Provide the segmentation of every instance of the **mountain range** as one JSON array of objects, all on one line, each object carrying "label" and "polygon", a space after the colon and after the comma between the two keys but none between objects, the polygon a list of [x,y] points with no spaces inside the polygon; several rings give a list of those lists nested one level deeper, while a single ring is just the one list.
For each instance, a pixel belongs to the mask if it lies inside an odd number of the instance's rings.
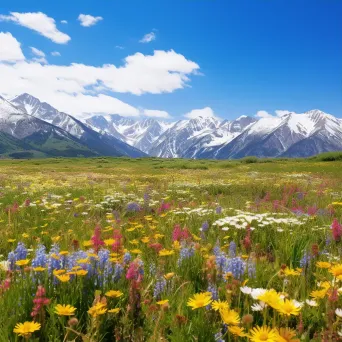
[{"label": "mountain range", "polygon": [[70,115],[59,111],[50,105],[28,94],[22,94],[11,100],[7,100],[0,96],[0,155],[4,157],[20,158],[62,156],[116,156],[143,157],[148,155],[165,158],[184,158],[233,159],[247,156],[268,157],[306,157],[324,152],[342,150],[342,120],[319,110],[311,110],[302,114],[288,113],[281,116],[259,118],[250,116],[242,116],[232,121],[222,120],[212,117],[200,117],[174,122],[169,122],[148,118],[138,119],[123,117],[117,114],[107,115],[95,115],[81,121]]}]

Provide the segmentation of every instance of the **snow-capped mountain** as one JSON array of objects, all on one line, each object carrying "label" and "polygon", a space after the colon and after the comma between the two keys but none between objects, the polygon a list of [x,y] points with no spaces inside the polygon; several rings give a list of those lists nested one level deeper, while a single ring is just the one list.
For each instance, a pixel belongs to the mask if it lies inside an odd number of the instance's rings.
[{"label": "snow-capped mountain", "polygon": [[92,129],[92,128],[68,114],[59,111],[47,103],[43,102],[29,94],[25,93],[14,98],[11,102],[16,108],[32,117],[38,118],[43,121],[59,128],[76,138],[84,145],[96,154],[112,156],[120,156],[141,157],[146,155],[144,153],[112,135],[113,134],[102,134]]},{"label": "snow-capped mountain", "polygon": [[[148,155],[166,158],[193,158],[230,159],[248,156],[269,157],[305,157],[328,151],[342,150],[342,120],[318,110],[312,110],[302,114],[288,113],[282,116],[260,118],[243,116],[231,121],[221,121],[213,117],[200,117],[174,122],[166,122],[150,118],[139,119],[123,117],[117,114],[93,116],[83,122],[68,114],[64,113],[28,94],[22,94],[9,102],[0,96],[0,154],[8,153],[16,150],[36,150],[47,155],[101,155],[138,157]],[[63,140],[62,150],[54,151],[54,146],[60,146],[55,142]]]},{"label": "snow-capped mountain", "polygon": [[104,116],[98,115],[87,119],[86,123],[92,127],[99,131],[108,133],[121,140],[133,146],[146,153],[149,153],[152,145],[167,129],[173,125],[173,123],[169,123],[148,118],[140,120],[136,120],[129,118],[122,117],[118,115],[112,115]]},{"label": "snow-capped mountain", "polygon": [[290,113],[280,116],[260,118],[243,116],[231,121],[225,120],[220,122],[217,118],[199,117],[195,119],[181,120],[174,123],[165,123],[152,119],[146,119],[139,121],[117,115],[91,117],[87,123],[99,130],[113,135],[119,139],[139,148],[150,155],[165,158],[200,158],[223,159],[240,158],[252,155],[260,157],[296,156],[308,156],[327,151],[342,150],[342,120],[318,110],[313,110],[302,114]]},{"label": "snow-capped mountain", "polygon": [[[216,118],[208,117],[203,117],[199,117],[194,119],[178,121],[168,129],[153,143],[149,151],[149,155],[166,158],[172,158],[185,157],[189,148],[199,140],[212,132],[216,131],[220,126],[220,122]],[[195,155],[190,157],[196,157]]]}]

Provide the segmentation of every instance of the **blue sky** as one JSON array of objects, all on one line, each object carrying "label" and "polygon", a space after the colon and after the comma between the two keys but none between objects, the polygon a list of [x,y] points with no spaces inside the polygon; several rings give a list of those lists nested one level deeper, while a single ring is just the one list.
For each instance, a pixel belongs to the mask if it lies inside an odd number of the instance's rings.
[{"label": "blue sky", "polygon": [[[167,113],[176,119],[193,110],[209,107],[218,117],[231,119],[241,115],[254,115],[262,109],[272,114],[277,110],[291,110],[299,113],[316,108],[342,118],[342,26],[340,20],[342,12],[342,0],[182,0],[164,1],[112,0],[54,1],[2,0],[0,10],[0,32],[9,33],[20,45],[24,57],[13,60],[2,59],[3,74],[8,75],[7,84],[0,85],[0,92],[10,97],[31,87],[35,95],[72,114],[81,116],[85,109],[70,96],[86,95],[77,99],[86,103],[89,99],[89,111],[110,112],[113,104],[113,111],[126,115],[134,115],[138,112],[144,113],[144,109],[155,110],[154,115]],[[136,94],[135,68],[132,72],[122,74],[122,82],[115,73],[116,82],[128,84],[124,90],[109,86],[110,81],[87,85],[84,80],[72,79],[77,83],[82,83],[83,90],[72,87],[69,93],[70,105],[66,96],[53,98],[55,92],[60,92],[53,79],[47,80],[45,89],[36,84],[39,80],[35,79],[23,84],[21,72],[25,75],[34,68],[31,63],[42,63],[45,69],[38,68],[42,74],[40,79],[44,84],[44,76],[60,79],[51,67],[55,65],[68,66],[72,63],[101,68],[105,64],[123,66],[125,57],[140,53],[145,57],[154,54],[155,50],[166,51],[174,50],[174,54],[159,56],[158,61],[151,60],[152,66],[145,67],[145,59],[136,67],[141,79],[139,83],[142,93]],[[67,42],[59,43],[14,20],[10,12],[27,13],[41,12],[55,21],[56,30],[70,37]],[[90,27],[82,26],[77,18],[81,14],[103,18]],[[47,64],[34,55],[30,46],[43,51],[50,70],[45,72]],[[146,43],[140,42],[144,35],[152,32],[156,39]],[[157,75],[158,71],[149,69],[158,64],[163,65],[162,76]],[[181,57],[189,63],[179,61],[175,71],[173,59]],[[169,78],[172,73],[178,74],[177,85]],[[150,84],[149,76],[152,71],[154,78],[154,89]],[[184,69],[188,69],[185,73],[187,80],[179,81]],[[24,64],[21,71],[13,70],[17,64]],[[119,103],[111,102],[107,97],[114,97]],[[60,56],[51,56],[54,51],[60,52]],[[13,76],[16,80],[7,90]],[[190,62],[195,63],[199,68],[191,67]],[[138,110],[132,111],[122,103]],[[104,94],[106,98],[101,99],[100,94]]]}]

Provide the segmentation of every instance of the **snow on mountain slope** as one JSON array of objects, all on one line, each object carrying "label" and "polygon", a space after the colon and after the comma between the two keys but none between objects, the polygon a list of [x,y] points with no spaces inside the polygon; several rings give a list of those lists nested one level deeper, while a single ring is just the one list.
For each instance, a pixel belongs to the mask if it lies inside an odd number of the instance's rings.
[{"label": "snow on mountain slope", "polygon": [[187,120],[182,120],[177,122],[163,133],[153,144],[149,152],[150,155],[166,158],[174,158],[183,157],[186,155],[186,151],[192,146],[194,142],[208,134],[219,127],[220,123],[216,118],[199,116],[198,118]]},{"label": "snow on mountain slope", "polygon": [[85,122],[99,131],[105,132],[137,148],[146,153],[148,153],[152,145],[167,129],[174,124],[153,119],[134,120],[134,119],[122,117],[118,115],[108,115],[104,116],[98,115],[90,118]]},{"label": "snow on mountain slope", "polygon": [[103,134],[96,131],[89,126],[83,123],[72,116],[59,111],[45,102],[43,102],[29,94],[25,93],[16,97],[12,100],[12,104],[24,111],[29,110],[28,115],[38,118],[42,120],[60,128],[79,140],[83,144],[100,155],[119,156],[125,156],[140,157],[145,156],[145,153],[121,141],[112,134]]}]

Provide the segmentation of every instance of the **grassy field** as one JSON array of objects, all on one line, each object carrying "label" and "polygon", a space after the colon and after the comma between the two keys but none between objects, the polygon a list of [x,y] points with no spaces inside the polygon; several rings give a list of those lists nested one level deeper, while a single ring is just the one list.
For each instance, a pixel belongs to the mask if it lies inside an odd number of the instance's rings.
[{"label": "grassy field", "polygon": [[0,160],[0,310],[0,342],[25,340],[38,341],[254,341],[340,341],[342,334],[342,225],[342,154],[326,154],[311,159],[281,160],[261,160],[251,157],[236,161],[139,159],[117,158]]}]

